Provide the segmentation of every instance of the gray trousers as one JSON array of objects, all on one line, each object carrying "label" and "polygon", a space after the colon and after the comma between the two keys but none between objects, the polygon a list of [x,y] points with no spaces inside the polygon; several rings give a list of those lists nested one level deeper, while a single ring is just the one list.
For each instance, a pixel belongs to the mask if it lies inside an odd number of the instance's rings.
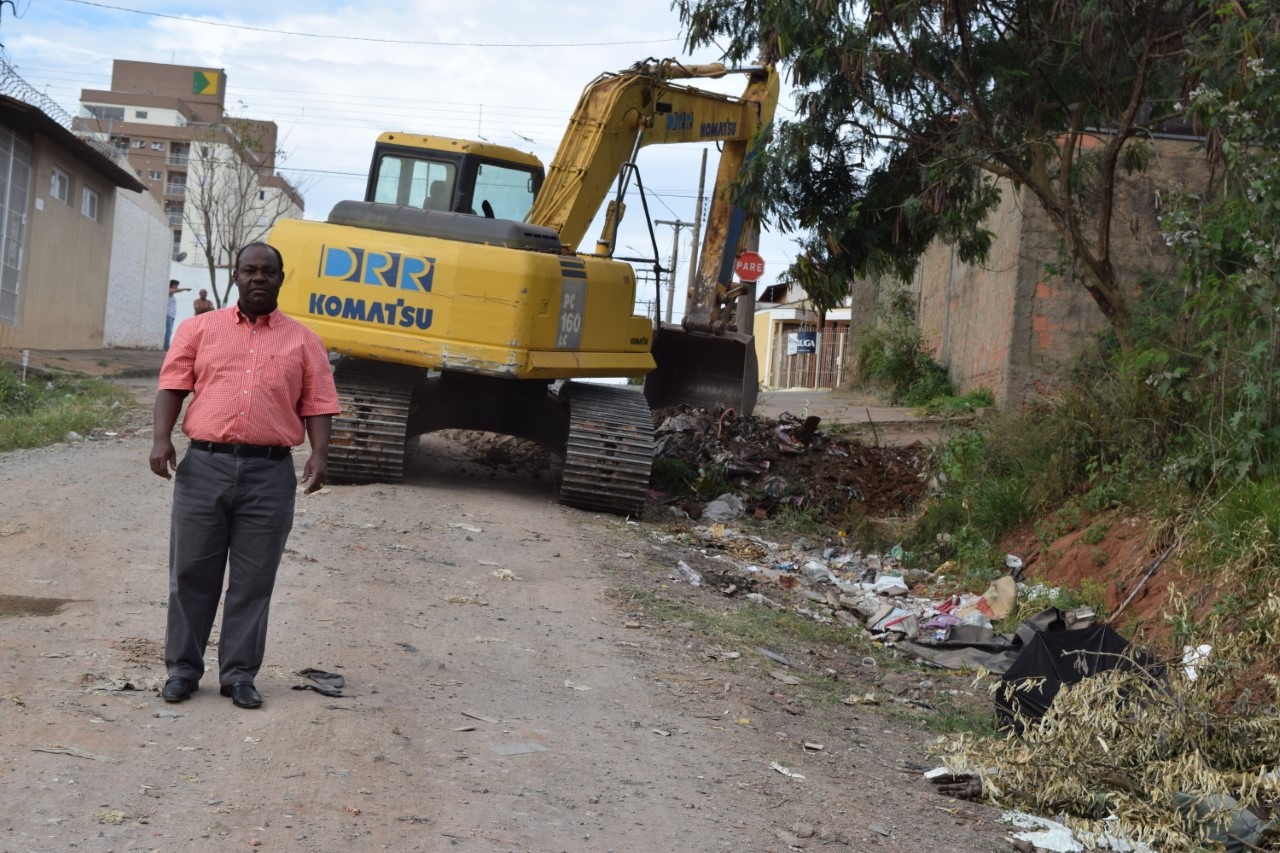
[{"label": "gray trousers", "polygon": [[199,680],[204,672],[204,657],[226,576],[227,586],[218,651],[220,684],[225,685],[254,680],[263,662],[270,602],[277,571],[292,526],[297,480],[291,459],[246,458],[189,449],[177,467],[171,520],[170,577],[165,652],[167,675]]}]

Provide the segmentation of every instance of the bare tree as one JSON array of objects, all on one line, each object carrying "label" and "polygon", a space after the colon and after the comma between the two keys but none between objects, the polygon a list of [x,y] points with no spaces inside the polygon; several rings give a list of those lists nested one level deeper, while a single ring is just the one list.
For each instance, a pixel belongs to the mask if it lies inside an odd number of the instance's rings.
[{"label": "bare tree", "polygon": [[206,263],[215,304],[220,308],[232,301],[231,289],[234,281],[230,268],[239,249],[247,244],[264,240],[277,221],[301,210],[301,192],[275,173],[275,163],[284,157],[278,149],[263,150],[266,143],[274,143],[274,135],[264,131],[264,123],[245,119],[230,119],[193,142],[184,207],[184,223]]}]

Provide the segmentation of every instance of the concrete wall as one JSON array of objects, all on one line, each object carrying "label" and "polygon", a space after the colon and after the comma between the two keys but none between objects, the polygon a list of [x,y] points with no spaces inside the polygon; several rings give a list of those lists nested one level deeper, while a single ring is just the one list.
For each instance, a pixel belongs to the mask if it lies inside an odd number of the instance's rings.
[{"label": "concrete wall", "polygon": [[105,347],[144,349],[159,349],[163,347],[172,237],[161,204],[150,194],[119,190],[116,196],[114,239],[111,255],[103,343]]},{"label": "concrete wall", "polygon": [[[26,224],[16,326],[0,324],[0,346],[53,349],[99,349],[103,344],[108,268],[114,224],[115,186],[46,137],[38,135],[32,140],[33,158],[32,186]],[[50,196],[51,173],[55,165],[71,177],[68,200],[64,202]],[[99,213],[97,222],[81,214],[82,189],[87,185],[98,191]]]},{"label": "concrete wall", "polygon": [[[960,392],[989,388],[1000,405],[1015,407],[1052,392],[1078,355],[1094,344],[1097,335],[1111,326],[1082,285],[1070,275],[1050,275],[1050,265],[1063,267],[1062,242],[1037,200],[1027,191],[1004,186],[1002,202],[986,226],[996,235],[988,260],[982,265],[962,265],[950,247],[935,243],[921,261],[912,286],[917,295],[918,321],[934,358],[946,367]],[[1119,176],[1112,236],[1113,262],[1124,286],[1136,295],[1140,282],[1171,284],[1177,270],[1159,232],[1159,203],[1179,184],[1202,190],[1207,176],[1203,158],[1194,141],[1162,139],[1153,141],[1155,156],[1146,172]]]}]

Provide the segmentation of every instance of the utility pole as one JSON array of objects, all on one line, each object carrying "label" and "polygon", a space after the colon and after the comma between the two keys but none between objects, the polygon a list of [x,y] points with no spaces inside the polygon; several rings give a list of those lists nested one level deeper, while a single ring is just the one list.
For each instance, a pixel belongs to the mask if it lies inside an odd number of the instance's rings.
[{"label": "utility pole", "polygon": [[678,258],[679,234],[682,227],[692,227],[690,223],[677,220],[654,220],[654,224],[674,226],[673,245],[671,259],[671,266],[668,277],[667,290],[667,300],[664,315],[664,322],[668,324],[672,323],[672,305],[674,298],[675,274]]},{"label": "utility pole", "polygon": [[706,168],[708,152],[705,146],[702,152],[700,173],[691,244],[691,251],[686,299],[686,314],[688,310],[688,303],[695,286],[698,265],[701,261],[701,255],[699,244],[703,212]]}]

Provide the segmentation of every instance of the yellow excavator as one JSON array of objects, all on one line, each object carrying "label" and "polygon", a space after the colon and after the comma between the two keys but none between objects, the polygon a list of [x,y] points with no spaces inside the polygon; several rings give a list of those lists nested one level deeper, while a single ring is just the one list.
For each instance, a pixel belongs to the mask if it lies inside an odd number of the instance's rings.
[{"label": "yellow excavator", "polygon": [[[283,220],[274,227],[269,240],[284,254],[288,286],[281,292],[280,308],[315,330],[339,359],[334,369],[343,411],[335,418],[329,465],[332,482],[399,482],[422,435],[440,429],[480,430],[530,439],[549,449],[560,502],[585,509],[634,514],[645,501],[653,452],[651,409],[682,401],[751,411],[757,387],[755,354],[750,335],[734,331],[733,261],[742,244],[745,213],[733,204],[733,185],[774,112],[779,81],[772,67],[737,69],[662,60],[603,75],[585,88],[548,172],[534,155],[484,142],[399,133],[378,136],[364,201],[339,201],[325,222]],[[635,275],[630,264],[613,258],[625,187],[639,178],[634,157],[646,145],[715,141],[721,151],[699,266],[680,327],[635,314]],[[734,98],[673,81],[745,74],[745,92]],[[578,247],[611,191],[601,236],[590,254]],[[644,395],[632,387],[569,380],[647,376]]]}]

